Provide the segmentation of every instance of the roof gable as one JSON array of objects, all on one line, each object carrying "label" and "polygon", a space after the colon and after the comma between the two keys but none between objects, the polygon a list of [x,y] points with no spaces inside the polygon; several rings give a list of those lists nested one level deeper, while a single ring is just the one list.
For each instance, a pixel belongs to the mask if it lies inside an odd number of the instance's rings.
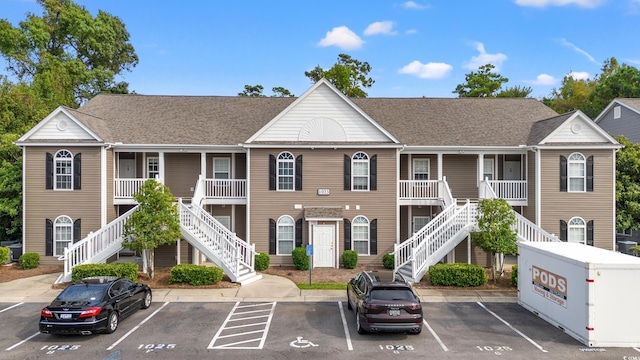
[{"label": "roof gable", "polygon": [[247,143],[260,142],[352,142],[399,143],[395,138],[326,80],[322,79],[247,140]]},{"label": "roof gable", "polygon": [[558,143],[604,143],[617,144],[619,143],[598,126],[583,113],[577,109],[577,111],[559,116],[559,117],[538,122],[540,125],[546,122],[555,123],[553,129],[543,138],[533,145],[538,145]]},{"label": "roof gable", "polygon": [[617,98],[612,100],[598,116],[594,120],[594,122],[598,123],[616,106],[622,106],[626,108],[635,113],[640,114],[640,98]]},{"label": "roof gable", "polygon": [[20,138],[17,142],[52,141],[101,141],[103,140],[74,116],[72,114],[72,110],[61,106],[56,109],[29,131]]}]

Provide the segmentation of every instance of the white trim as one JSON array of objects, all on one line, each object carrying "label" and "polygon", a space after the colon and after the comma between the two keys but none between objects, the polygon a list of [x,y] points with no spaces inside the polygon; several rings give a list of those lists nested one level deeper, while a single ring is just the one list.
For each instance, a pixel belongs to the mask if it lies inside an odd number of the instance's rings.
[{"label": "white trim", "polygon": [[[78,126],[92,137],[97,141],[103,141],[103,139],[101,138],[87,127],[80,121],[71,114],[67,109],[62,106],[59,106],[55,109],[35,126],[16,141],[16,144],[25,142],[34,134],[42,128],[47,125],[50,120],[62,112],[66,116]],[[42,146],[50,145],[52,144],[46,144]]]},{"label": "white trim", "polygon": [[[101,227],[105,226],[108,223],[107,218],[107,185],[107,170],[108,166],[107,161],[107,149],[103,146],[100,151],[100,176],[101,180],[100,189],[100,219]],[[113,156],[113,163],[115,167],[116,158],[115,153],[112,152]],[[110,186],[113,186],[113,180]],[[114,178],[116,177],[114,171]]]},{"label": "white trim", "polygon": [[610,111],[613,106],[618,105],[623,106],[633,112],[640,114],[640,109],[637,109],[624,103],[621,98],[615,98],[598,114],[594,120],[594,124],[599,122],[603,119],[605,114],[606,114]]},{"label": "white trim", "polygon": [[589,117],[579,110],[578,110],[566,119],[562,124],[557,127],[549,134],[545,138],[541,140],[538,144],[542,145],[554,137],[554,135],[558,132],[560,128],[577,118],[580,118],[585,126],[589,126],[591,129],[597,133],[608,142],[612,144],[619,144],[615,139],[601,128],[594,123]]},{"label": "white trim", "polygon": [[541,195],[542,191],[541,186],[541,157],[540,150],[535,150],[535,176],[536,180],[535,187],[535,205],[536,203],[535,212],[535,222],[534,222],[537,226],[541,227]]}]

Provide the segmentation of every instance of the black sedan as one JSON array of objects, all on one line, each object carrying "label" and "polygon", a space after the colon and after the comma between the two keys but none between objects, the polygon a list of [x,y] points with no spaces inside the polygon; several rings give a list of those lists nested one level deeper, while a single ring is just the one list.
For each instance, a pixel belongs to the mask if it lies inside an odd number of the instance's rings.
[{"label": "black sedan", "polygon": [[80,334],[87,335],[102,332],[111,333],[115,332],[120,321],[140,308],[145,309],[151,305],[152,297],[151,289],[145,284],[135,283],[128,279],[112,277],[97,277],[84,279],[69,286],[65,289],[47,306],[41,310],[39,329],[41,333],[60,334]]}]

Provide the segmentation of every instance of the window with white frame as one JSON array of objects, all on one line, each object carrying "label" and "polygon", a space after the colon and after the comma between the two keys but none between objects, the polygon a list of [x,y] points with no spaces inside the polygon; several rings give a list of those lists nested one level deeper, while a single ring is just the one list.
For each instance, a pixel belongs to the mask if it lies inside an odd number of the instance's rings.
[{"label": "window with white frame", "polygon": [[64,255],[64,249],[72,244],[73,236],[73,224],[71,219],[67,216],[60,216],[55,220],[54,225],[54,256],[59,256]]},{"label": "window with white frame", "polygon": [[352,249],[361,255],[369,255],[370,233],[370,227],[369,221],[366,217],[362,216],[358,216],[352,220]]},{"label": "window with white frame", "polygon": [[568,191],[573,192],[586,192],[586,159],[582,154],[578,153],[572,153],[568,159],[568,180],[569,186]]},{"label": "window with white frame", "polygon": [[215,219],[223,225],[226,229],[230,230],[230,217],[228,216],[214,216]]},{"label": "window with white frame", "polygon": [[159,177],[159,158],[157,157],[148,157],[147,160],[147,178],[155,179]]},{"label": "window with white frame", "polygon": [[366,153],[362,152],[358,152],[353,155],[352,160],[352,190],[369,190],[369,157]]},{"label": "window with white frame", "polygon": [[230,179],[230,158],[213,158],[213,179]]},{"label": "window with white frame", "polygon": [[569,242],[585,244],[586,242],[586,224],[583,219],[578,217],[574,217],[568,222],[567,241]]},{"label": "window with white frame", "polygon": [[73,189],[73,156],[69,151],[65,150],[59,150],[55,155],[54,161],[55,173],[55,189],[60,190],[69,190]]},{"label": "window with white frame", "polygon": [[295,229],[293,217],[289,216],[283,216],[278,219],[276,236],[277,250],[277,255],[291,255],[294,247],[295,236],[294,227]]},{"label": "window with white frame", "polygon": [[495,159],[493,158],[484,158],[483,161],[483,175],[482,179],[494,180],[494,174],[495,168],[494,170]]},{"label": "window with white frame", "polygon": [[614,119],[619,119],[621,116],[621,107],[619,106],[615,106],[614,109]]},{"label": "window with white frame", "polygon": [[413,233],[415,233],[422,229],[429,222],[431,218],[428,216],[414,216],[413,219]]},{"label": "window with white frame", "polygon": [[417,158],[413,160],[413,170],[414,174],[413,179],[416,180],[429,180],[430,176],[430,159]]},{"label": "window with white frame", "polygon": [[295,175],[294,166],[294,156],[289,152],[283,152],[278,155],[277,162],[277,190],[294,190],[294,179]]},{"label": "window with white frame", "polygon": [[632,236],[632,230],[629,228],[625,229],[616,229],[616,234],[624,236]]}]

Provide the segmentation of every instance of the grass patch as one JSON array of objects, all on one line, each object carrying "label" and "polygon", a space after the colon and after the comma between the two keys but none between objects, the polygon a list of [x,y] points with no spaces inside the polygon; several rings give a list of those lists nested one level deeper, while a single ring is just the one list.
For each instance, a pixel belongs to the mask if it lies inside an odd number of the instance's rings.
[{"label": "grass patch", "polygon": [[299,289],[306,290],[346,290],[347,286],[346,284],[338,283],[299,283],[297,285]]}]

